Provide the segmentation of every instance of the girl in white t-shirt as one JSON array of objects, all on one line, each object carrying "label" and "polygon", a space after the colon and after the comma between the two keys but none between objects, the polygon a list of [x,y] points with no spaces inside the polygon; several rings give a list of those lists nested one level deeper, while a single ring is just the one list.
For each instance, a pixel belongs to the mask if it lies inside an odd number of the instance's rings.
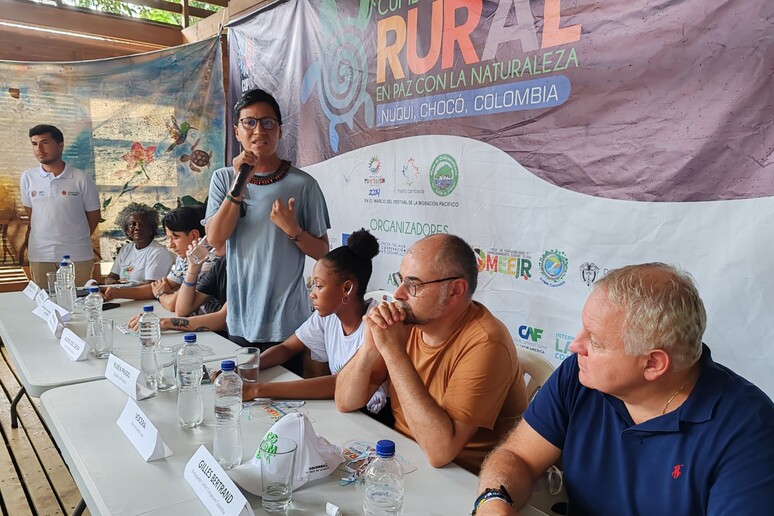
[{"label": "girl in white t-shirt", "polygon": [[[362,229],[350,235],[346,245],[329,252],[316,263],[313,270],[313,288],[310,295],[315,311],[309,319],[281,344],[268,349],[261,354],[260,370],[280,364],[309,347],[313,360],[328,363],[331,374],[297,381],[249,384],[244,385],[243,396],[245,400],[258,398],[333,399],[335,387],[335,375],[354,354],[363,342],[363,315],[376,302],[369,302],[364,299],[366,288],[372,272],[372,260],[379,252],[378,240],[367,231]],[[387,394],[386,388],[382,385],[368,404],[368,410],[376,414],[385,406]]]}]

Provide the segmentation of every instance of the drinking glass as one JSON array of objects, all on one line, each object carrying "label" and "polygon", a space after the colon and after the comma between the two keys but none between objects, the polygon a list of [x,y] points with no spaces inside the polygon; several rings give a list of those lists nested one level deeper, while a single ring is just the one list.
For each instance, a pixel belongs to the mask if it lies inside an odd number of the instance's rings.
[{"label": "drinking glass", "polygon": [[156,353],[158,371],[157,372],[157,387],[158,391],[169,391],[176,388],[177,371],[176,364],[176,355],[179,348],[176,346],[166,346],[159,344]]},{"label": "drinking glass", "polygon": [[201,264],[209,259],[211,260],[215,258],[215,249],[208,245],[206,234],[197,243],[187,254],[196,265]]},{"label": "drinking glass", "polygon": [[261,443],[260,449],[262,491],[262,507],[268,512],[287,512],[291,504],[297,445],[295,441],[272,434],[268,434]]},{"label": "drinking glass", "polygon": [[48,287],[47,292],[52,301],[56,303],[56,271],[46,272],[47,283]]},{"label": "drinking glass", "polygon": [[113,341],[115,322],[111,319],[102,319],[102,335],[92,335],[93,347],[96,357],[101,359],[108,358],[113,350]]},{"label": "drinking glass", "polygon": [[257,383],[259,375],[260,355],[261,351],[260,348],[254,347],[245,347],[238,350],[236,354],[237,371],[244,383]]}]

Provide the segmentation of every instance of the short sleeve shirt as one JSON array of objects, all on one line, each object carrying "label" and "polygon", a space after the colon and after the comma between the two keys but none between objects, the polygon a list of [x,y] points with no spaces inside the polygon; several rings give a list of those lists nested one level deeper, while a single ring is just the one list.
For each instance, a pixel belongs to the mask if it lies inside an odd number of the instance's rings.
[{"label": "short sleeve shirt", "polygon": [[143,249],[137,249],[132,241],[127,243],[120,249],[110,272],[119,276],[120,280],[141,282],[154,281],[165,277],[169,271],[174,261],[173,255],[160,243],[153,241]]},{"label": "short sleeve shirt", "polygon": [[[441,346],[431,347],[424,344],[420,327],[413,327],[407,346],[407,353],[421,379],[432,397],[451,418],[479,428],[454,461],[470,471],[477,472],[485,456],[512,429],[527,405],[526,388],[514,343],[506,327],[481,304],[474,302],[464,316],[459,328]],[[395,419],[395,428],[406,435],[412,435],[394,386],[390,382],[390,396]]]},{"label": "short sleeve shirt", "polygon": [[20,179],[20,190],[22,203],[25,207],[32,208],[28,249],[28,255],[31,262],[59,262],[63,255],[69,255],[73,261],[84,261],[93,259],[93,250],[86,212],[96,211],[100,209],[98,192],[94,179],[83,171],[66,164],[62,173],[58,177],[43,170],[42,165],[23,172]]},{"label": "short sleeve shirt", "polygon": [[[292,166],[285,177],[274,183],[266,185],[246,184],[244,192],[245,216],[238,219],[235,229],[227,241],[227,269],[229,277],[240,279],[228,283],[228,304],[227,325],[231,334],[255,343],[284,341],[309,317],[306,287],[302,277],[306,256],[288,236],[270,220],[272,204],[278,199],[286,205],[290,198],[295,198],[295,208],[298,222],[302,229],[316,237],[324,235],[330,226],[327,205],[317,181],[307,173]],[[233,166],[214,171],[212,176],[206,217],[214,216],[230,189],[234,176]]]},{"label": "short sleeve shirt", "polygon": [[211,297],[204,303],[203,308],[205,313],[212,313],[217,311],[226,303],[227,287],[227,275],[226,258],[217,258],[212,262],[212,266],[206,274],[200,276],[197,283],[196,290]]},{"label": "short sleeve shirt", "polygon": [[[175,261],[171,269],[167,275],[167,279],[179,285],[183,284],[189,263],[187,259],[176,256]],[[197,281],[203,277],[213,266],[213,261],[207,260],[202,266],[198,276]]]},{"label": "short sleeve shirt", "polygon": [[676,410],[635,425],[621,399],[583,386],[579,381],[577,354],[568,357],[541,388],[523,417],[535,431],[561,450],[565,485],[569,501],[569,514],[610,514],[751,515],[770,514],[774,495],[774,404],[762,391],[728,369],[712,360],[709,348],[704,346],[700,363],[700,376],[685,402]]}]

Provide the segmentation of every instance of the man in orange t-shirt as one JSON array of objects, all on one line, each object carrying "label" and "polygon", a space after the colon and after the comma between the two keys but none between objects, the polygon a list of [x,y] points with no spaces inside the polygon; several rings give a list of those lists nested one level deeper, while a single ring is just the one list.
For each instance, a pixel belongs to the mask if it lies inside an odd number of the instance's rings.
[{"label": "man in orange t-shirt", "polygon": [[335,396],[338,410],[349,411],[361,408],[384,380],[390,379],[390,394],[396,429],[417,440],[432,466],[439,467],[454,461],[477,474],[484,457],[510,430],[527,405],[526,390],[514,343],[506,327],[482,305],[471,300],[477,284],[478,269],[473,251],[465,241],[453,235],[433,235],[414,244],[403,259],[400,273],[395,274],[396,283],[395,302],[382,302],[365,315],[367,326],[363,345],[338,375]]}]

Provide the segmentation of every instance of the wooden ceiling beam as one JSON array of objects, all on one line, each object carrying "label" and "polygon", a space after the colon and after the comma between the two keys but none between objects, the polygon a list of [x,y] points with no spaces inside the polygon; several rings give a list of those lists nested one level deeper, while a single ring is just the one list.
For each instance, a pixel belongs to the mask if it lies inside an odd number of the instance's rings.
[{"label": "wooden ceiling beam", "polygon": [[[142,6],[179,14],[183,14],[183,5],[163,0],[131,0],[131,3]],[[217,11],[208,10],[190,6],[188,6],[188,12],[190,16],[194,16],[200,18],[205,18],[215,13]]]},{"label": "wooden ceiling beam", "polygon": [[[103,37],[112,40],[150,44],[160,48],[175,46],[183,44],[183,37],[179,27],[129,18],[105,13],[97,14],[82,9],[66,7],[55,7],[23,1],[11,0],[0,0],[0,20],[7,22]],[[5,26],[0,26],[0,31],[6,30]]]},{"label": "wooden ceiling beam", "polygon": [[150,46],[144,43],[121,42],[72,36],[66,34],[36,31],[20,28],[12,28],[2,27],[0,31],[0,60],[13,61],[78,61],[113,57],[146,52],[162,48],[155,45]]}]

